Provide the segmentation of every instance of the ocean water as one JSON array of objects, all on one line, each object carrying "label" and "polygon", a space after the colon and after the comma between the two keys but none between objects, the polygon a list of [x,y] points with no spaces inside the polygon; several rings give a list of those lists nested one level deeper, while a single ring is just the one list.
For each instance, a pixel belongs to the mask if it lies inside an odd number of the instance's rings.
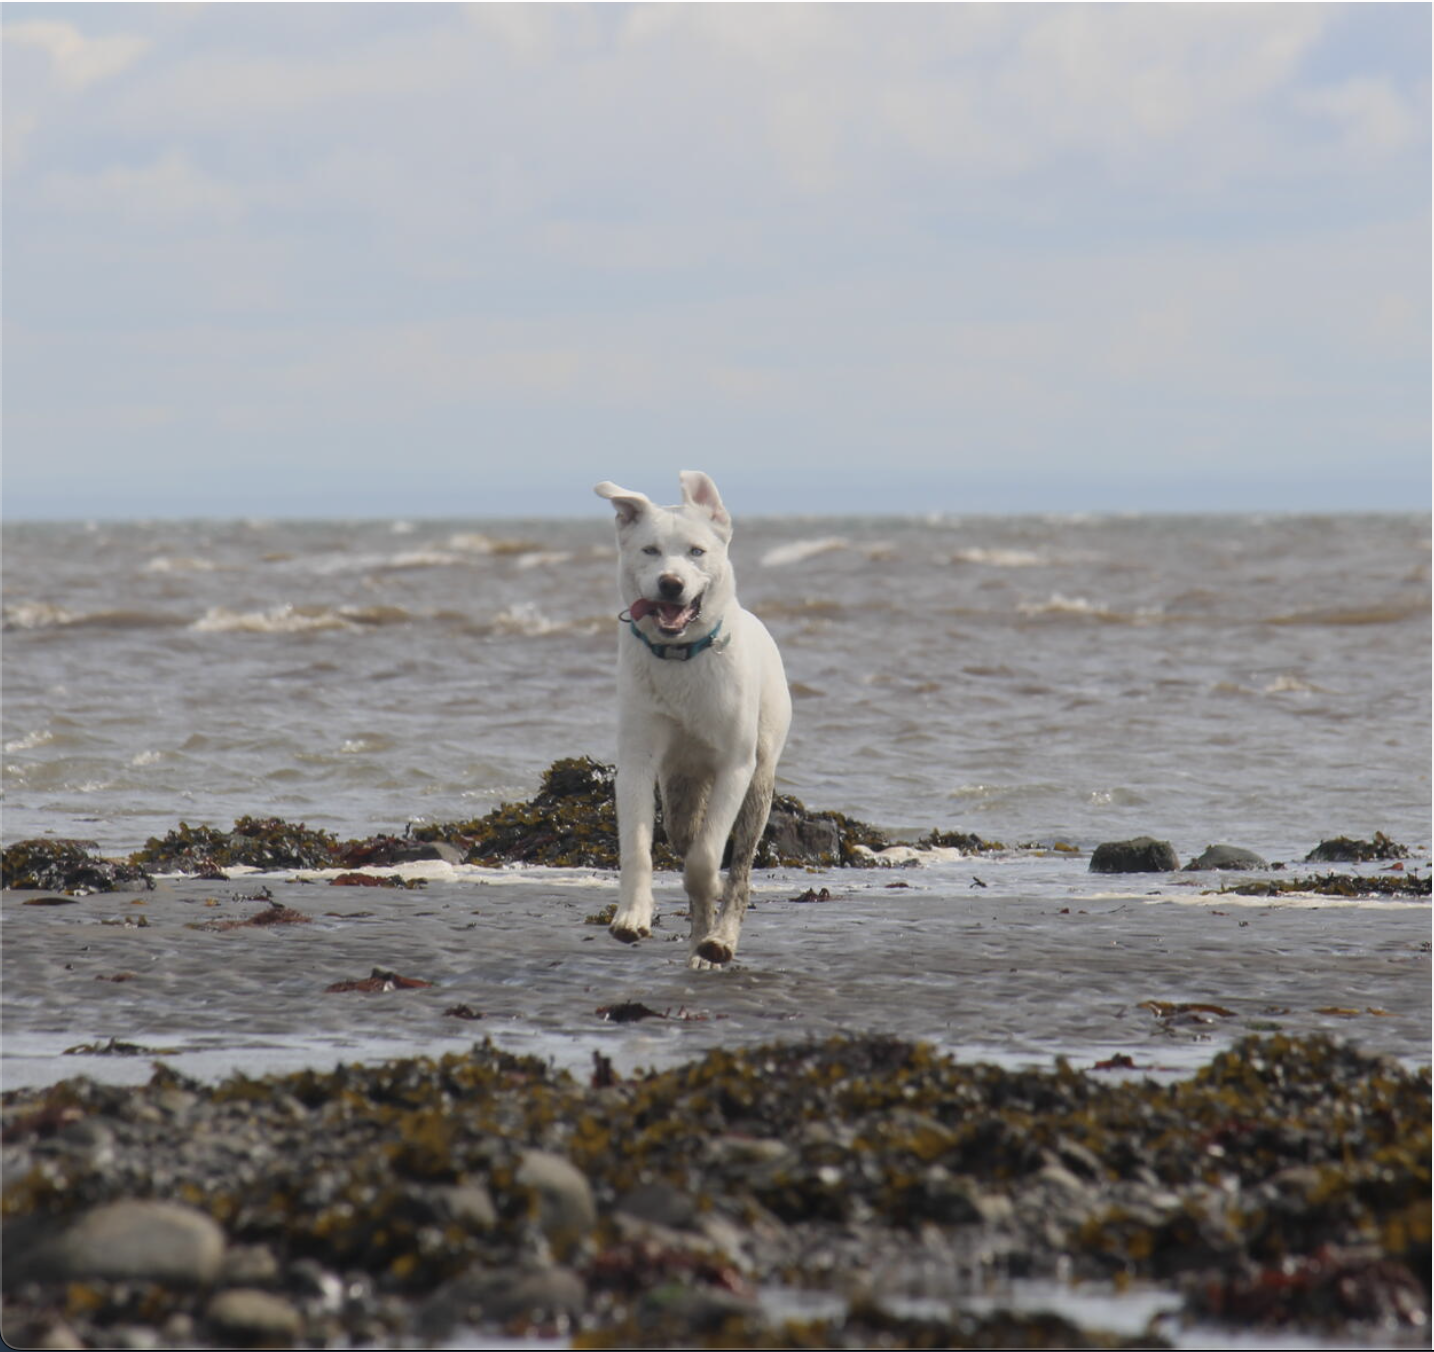
[{"label": "ocean water", "polygon": [[[1430,843],[1430,520],[1418,515],[741,519],[733,548],[741,599],[777,636],[795,696],[795,719],[778,786],[815,808],[838,809],[897,832],[964,829],[1008,843],[1063,840],[1083,847],[1144,832],[1171,841],[1184,857],[1218,840],[1293,860],[1329,834],[1383,831],[1412,846]],[[125,853],[183,820],[225,827],[241,814],[279,815],[349,837],[401,829],[407,821],[465,819],[532,792],[554,758],[585,753],[611,762],[615,751],[616,559],[610,518],[596,501],[592,519],[556,521],[150,522],[7,525],[3,540],[4,839],[68,835]]]},{"label": "ocean water", "polygon": [[[907,870],[759,870],[737,960],[723,973],[689,971],[680,880],[660,874],[654,938],[629,948],[587,920],[617,893],[612,872],[409,864],[423,890],[329,889],[325,873],[160,880],[154,892],[101,894],[51,908],[5,895],[0,1086],[44,1085],[73,1074],[126,1083],[148,1080],[153,1056],[202,1079],[461,1050],[480,1036],[585,1075],[599,1054],[624,1074],[771,1040],[869,1032],[930,1041],[963,1059],[1048,1068],[1059,1058],[1105,1077],[1181,1078],[1241,1036],[1272,1031],[1332,1033],[1415,1065],[1429,1062],[1429,908],[1426,902],[1215,896],[1216,874],[1090,875],[1084,853],[1017,849],[972,859],[935,851]],[[780,789],[906,835],[959,828],[1006,842],[1079,846],[1146,833],[1171,841],[1184,859],[1219,841],[1294,863],[1323,837],[1384,831],[1408,846],[1421,873],[1430,863],[1430,520],[1410,516],[739,519],[734,551],[741,596],[778,638],[796,699]],[[585,753],[611,761],[615,747],[616,556],[606,511],[584,521],[207,522],[8,526],[3,535],[4,838],[78,837],[123,854],[184,820],[224,827],[243,814],[278,815],[350,837],[474,815],[533,792],[553,759]],[[1000,1304],[1047,1309],[1135,1335],[1181,1297],[1165,1286],[1098,1292],[1046,1283],[999,1292]],[[1306,1336],[1166,1324],[1178,1346],[1322,1346]],[[270,893],[310,923],[219,933],[205,922],[249,915]],[[327,993],[378,965],[430,985],[371,997]],[[663,1016],[613,1024],[603,1010],[631,1001]],[[144,1056],[88,1054],[111,1039],[144,1045]],[[829,904],[791,904],[809,888],[830,890]]]}]

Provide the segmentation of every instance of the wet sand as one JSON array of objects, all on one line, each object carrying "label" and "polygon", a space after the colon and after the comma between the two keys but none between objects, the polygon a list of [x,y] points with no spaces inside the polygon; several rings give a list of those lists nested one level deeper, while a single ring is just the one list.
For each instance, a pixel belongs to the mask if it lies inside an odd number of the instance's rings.
[{"label": "wet sand", "polygon": [[[1327,1032],[1413,1064],[1428,1064],[1430,1040],[1430,912],[1426,903],[1271,900],[1199,894],[1234,880],[1207,874],[1093,878],[1080,860],[1019,855],[918,869],[762,874],[736,964],[724,973],[693,973],[686,968],[686,923],[675,876],[659,878],[660,924],[652,941],[624,948],[585,918],[616,897],[613,876],[539,869],[526,873],[432,866],[421,890],[331,886],[327,875],[253,875],[224,882],[159,878],[154,891],[91,895],[62,906],[29,905],[36,893],[4,893],[3,1087],[13,1090],[79,1074],[133,1084],[147,1080],[155,1056],[202,1080],[455,1050],[482,1038],[586,1072],[599,1052],[621,1071],[667,1067],[712,1049],[849,1032],[928,1040],[964,1059],[1049,1069],[1060,1056],[1078,1068],[1129,1057],[1117,1074],[1185,1073],[1250,1031]],[[194,927],[268,911],[263,890],[312,922],[220,931]],[[328,994],[331,984],[366,978],[377,968],[433,984],[422,988]],[[65,1049],[115,1039],[149,1049],[149,1055],[64,1055]],[[617,1024],[597,1011],[634,1002],[660,1015]],[[798,904],[787,899],[825,887],[832,900]],[[483,1017],[453,1017],[457,1005]]]}]

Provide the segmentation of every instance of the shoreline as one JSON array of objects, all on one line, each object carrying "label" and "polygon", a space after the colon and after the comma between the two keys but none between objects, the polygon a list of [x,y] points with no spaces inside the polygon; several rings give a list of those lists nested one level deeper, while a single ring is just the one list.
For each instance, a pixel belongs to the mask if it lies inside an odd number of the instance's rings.
[{"label": "shoreline", "polygon": [[[665,1071],[626,1076],[599,1054],[582,1078],[478,1042],[464,1053],[205,1086],[159,1064],[142,1087],[100,1087],[84,1080],[5,1096],[6,1335],[14,1345],[406,1345],[536,1336],[551,1346],[1186,1346],[1190,1328],[1339,1340],[1338,1345],[1419,1345],[1429,1322],[1429,1079],[1321,1038],[1245,1038],[1188,1078],[1113,1082],[1074,1070],[1012,1071],[950,1059],[926,1044],[876,1037],[774,1042],[737,1052],[713,1051]],[[1072,1280],[1093,1284],[1082,1324],[1049,1311]],[[1115,1332],[1121,1289],[1150,1302],[1146,1327]],[[1043,1308],[1022,1302],[1019,1282],[1054,1284]]]}]

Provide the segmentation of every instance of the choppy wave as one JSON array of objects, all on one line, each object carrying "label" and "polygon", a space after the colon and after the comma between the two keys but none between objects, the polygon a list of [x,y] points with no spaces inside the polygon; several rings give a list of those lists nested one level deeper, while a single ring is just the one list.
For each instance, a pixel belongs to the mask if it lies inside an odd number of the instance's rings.
[{"label": "choppy wave", "polygon": [[520,602],[509,606],[496,614],[491,621],[489,632],[508,635],[539,636],[563,633],[594,633],[611,622],[608,617],[587,616],[563,620],[554,619],[545,613],[534,602]]},{"label": "choppy wave", "polygon": [[1081,597],[1068,597],[1060,593],[1053,593],[1044,601],[1021,602],[1017,607],[1018,613],[1027,617],[1050,616],[1092,619],[1103,622],[1123,624],[1145,624],[1158,623],[1165,618],[1162,612],[1153,609],[1141,608],[1128,612],[1115,610],[1103,604]]},{"label": "choppy wave", "polygon": [[262,611],[236,611],[224,606],[211,607],[204,616],[189,626],[193,631],[203,633],[295,633],[357,628],[354,621],[327,607],[304,607],[285,604]]},{"label": "choppy wave", "polygon": [[1428,613],[1431,599],[1426,596],[1406,604],[1378,604],[1345,608],[1334,607],[1291,612],[1268,617],[1265,623],[1277,626],[1335,626],[1339,627],[1398,623]]},{"label": "choppy wave", "polygon": [[22,602],[4,607],[4,628],[8,630],[40,630],[76,627],[125,628],[176,627],[185,623],[181,617],[162,612],[126,609],[101,610],[92,612],[74,611],[65,607],[44,602]]},{"label": "choppy wave", "polygon": [[1051,562],[1046,556],[1029,551],[1010,548],[989,548],[974,547],[958,550],[949,557],[952,563],[971,563],[997,567],[1017,568],[1049,566]]},{"label": "choppy wave", "polygon": [[148,573],[164,574],[173,573],[205,573],[217,571],[220,566],[214,562],[200,557],[158,555],[148,560],[141,571]]},{"label": "choppy wave", "polygon": [[846,537],[830,536],[820,538],[793,542],[770,549],[761,558],[761,566],[771,568],[793,565],[825,553],[847,549],[851,543]]}]

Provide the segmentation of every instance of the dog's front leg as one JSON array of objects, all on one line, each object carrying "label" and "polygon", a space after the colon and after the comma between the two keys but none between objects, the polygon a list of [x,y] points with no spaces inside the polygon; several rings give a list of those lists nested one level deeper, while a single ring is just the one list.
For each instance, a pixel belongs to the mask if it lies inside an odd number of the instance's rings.
[{"label": "dog's front leg", "polygon": [[699,970],[730,963],[736,949],[736,933],[717,933],[713,923],[719,919],[720,869],[722,854],[746,795],[755,767],[755,752],[735,766],[719,770],[713,782],[705,816],[685,861],[684,884],[689,900],[692,920],[690,966]]},{"label": "dog's front leg", "polygon": [[609,930],[613,937],[627,944],[650,936],[653,913],[652,878],[652,849],[655,807],[656,757],[650,745],[621,745],[615,788],[619,831],[620,861],[619,902]]}]

